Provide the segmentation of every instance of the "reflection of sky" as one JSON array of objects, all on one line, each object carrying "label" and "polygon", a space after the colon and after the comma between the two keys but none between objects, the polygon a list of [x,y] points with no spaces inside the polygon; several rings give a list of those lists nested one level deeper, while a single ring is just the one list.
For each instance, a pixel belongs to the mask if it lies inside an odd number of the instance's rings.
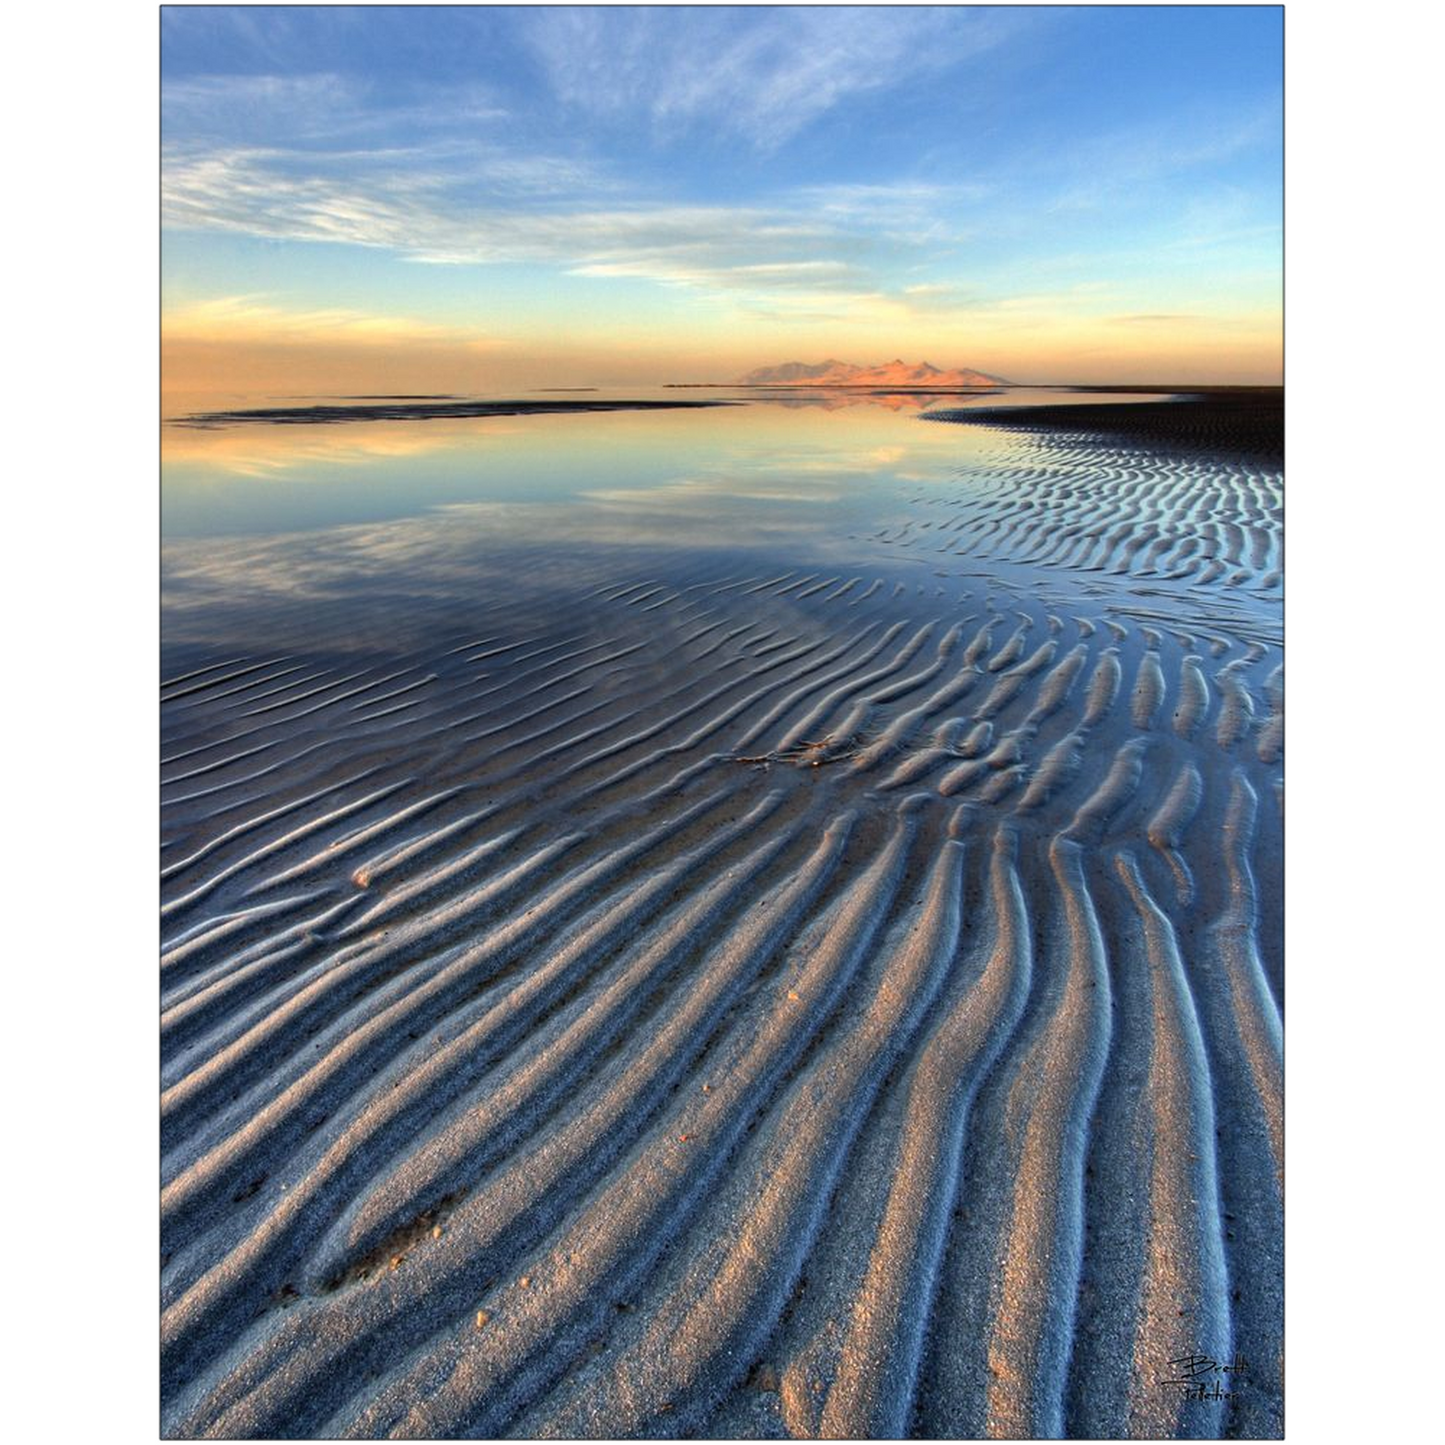
[{"label": "reflection of sky", "polygon": [[595,598],[609,586],[646,583],[687,591],[769,573],[874,578],[892,607],[972,607],[978,587],[1064,609],[1085,604],[1105,581],[1095,574],[1042,573],[1019,559],[947,555],[960,534],[942,529],[961,499],[1021,461],[1019,438],[990,428],[932,424],[884,406],[792,407],[759,402],[719,408],[324,425],[245,425],[210,431],[168,429],[163,451],[163,638],[173,659],[225,650],[419,655],[467,632],[513,631],[532,637],[596,609]]},{"label": "reflection of sky", "polygon": [[165,428],[161,519],[166,539],[296,531],[411,517],[443,508],[505,504],[515,525],[521,503],[541,531],[610,533],[627,514],[641,531],[664,533],[681,519],[746,532],[793,514],[827,513],[830,526],[876,511],[880,491],[891,495],[899,483],[947,473],[948,465],[995,444],[970,429],[923,426],[912,413],[867,404],[832,410],[754,403],[746,406],[665,412],[610,413],[306,426],[239,426],[211,431]]},{"label": "reflection of sky", "polygon": [[[920,486],[952,481],[955,468],[998,447],[998,436],[971,428],[929,425],[884,407],[791,408],[760,403],[724,408],[329,425],[247,425],[210,431],[167,428],[163,451],[163,635],[168,648],[424,652],[459,627],[494,627],[498,608],[531,620],[508,623],[530,633],[576,613],[600,587],[650,576],[683,588],[753,571],[871,566],[889,571],[894,549],[865,541],[881,527],[902,525]],[[923,570],[916,559],[897,559],[910,588]]]}]

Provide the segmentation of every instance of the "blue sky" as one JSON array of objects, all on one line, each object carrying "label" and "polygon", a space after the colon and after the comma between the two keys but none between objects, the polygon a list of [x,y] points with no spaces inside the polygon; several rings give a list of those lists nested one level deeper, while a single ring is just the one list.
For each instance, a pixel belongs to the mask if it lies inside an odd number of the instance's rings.
[{"label": "blue sky", "polygon": [[628,378],[717,379],[744,365],[833,354],[868,363],[898,354],[1044,380],[1274,380],[1280,365],[1283,12],[1277,7],[954,7],[165,8],[162,12],[163,288],[167,333],[176,343],[330,349],[398,344],[463,355],[500,380],[511,366],[569,381]]}]

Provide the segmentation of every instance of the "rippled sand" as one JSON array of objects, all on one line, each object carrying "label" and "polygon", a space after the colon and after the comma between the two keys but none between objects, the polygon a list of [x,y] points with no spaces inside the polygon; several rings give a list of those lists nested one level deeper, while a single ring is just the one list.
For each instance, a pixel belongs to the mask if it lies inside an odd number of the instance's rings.
[{"label": "rippled sand", "polygon": [[[180,645],[163,691],[163,1428],[174,1436],[1277,1436],[1282,1432],[1281,466],[1278,404],[1218,399],[966,417],[995,443],[981,462],[913,488],[905,516],[782,566],[749,568],[718,552],[637,573],[627,552],[577,549],[544,586],[486,571],[466,606],[417,594],[395,598],[397,646],[338,645],[345,609],[278,614],[263,648]],[[1184,1355],[1245,1361],[1214,1400],[1167,1385]]]}]

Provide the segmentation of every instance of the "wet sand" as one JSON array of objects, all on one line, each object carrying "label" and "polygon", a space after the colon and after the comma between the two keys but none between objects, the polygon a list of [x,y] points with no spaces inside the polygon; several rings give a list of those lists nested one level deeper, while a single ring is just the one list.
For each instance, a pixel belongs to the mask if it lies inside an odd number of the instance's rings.
[{"label": "wet sand", "polygon": [[[1279,1436],[1282,1431],[1282,432],[1278,395],[931,417],[993,438],[983,477],[919,481],[898,518],[796,561],[725,554],[643,566],[631,551],[576,549],[558,572],[479,573],[471,600],[397,593],[362,622],[342,605],[275,612],[261,647],[171,635],[162,705],[163,1428],[168,1435],[659,1437]],[[1168,1385],[1186,1354],[1246,1363],[1211,1399]]]}]

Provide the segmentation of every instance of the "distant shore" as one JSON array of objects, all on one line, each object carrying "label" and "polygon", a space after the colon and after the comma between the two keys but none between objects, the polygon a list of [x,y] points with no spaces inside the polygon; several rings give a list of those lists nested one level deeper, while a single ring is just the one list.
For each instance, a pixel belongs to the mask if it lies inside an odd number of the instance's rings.
[{"label": "distant shore", "polygon": [[371,401],[356,405],[319,405],[300,407],[272,407],[195,413],[170,419],[172,425],[197,428],[208,428],[244,424],[320,424],[383,420],[416,420],[634,410],[670,410],[725,406],[732,403],[721,400],[634,400],[540,401]]}]

